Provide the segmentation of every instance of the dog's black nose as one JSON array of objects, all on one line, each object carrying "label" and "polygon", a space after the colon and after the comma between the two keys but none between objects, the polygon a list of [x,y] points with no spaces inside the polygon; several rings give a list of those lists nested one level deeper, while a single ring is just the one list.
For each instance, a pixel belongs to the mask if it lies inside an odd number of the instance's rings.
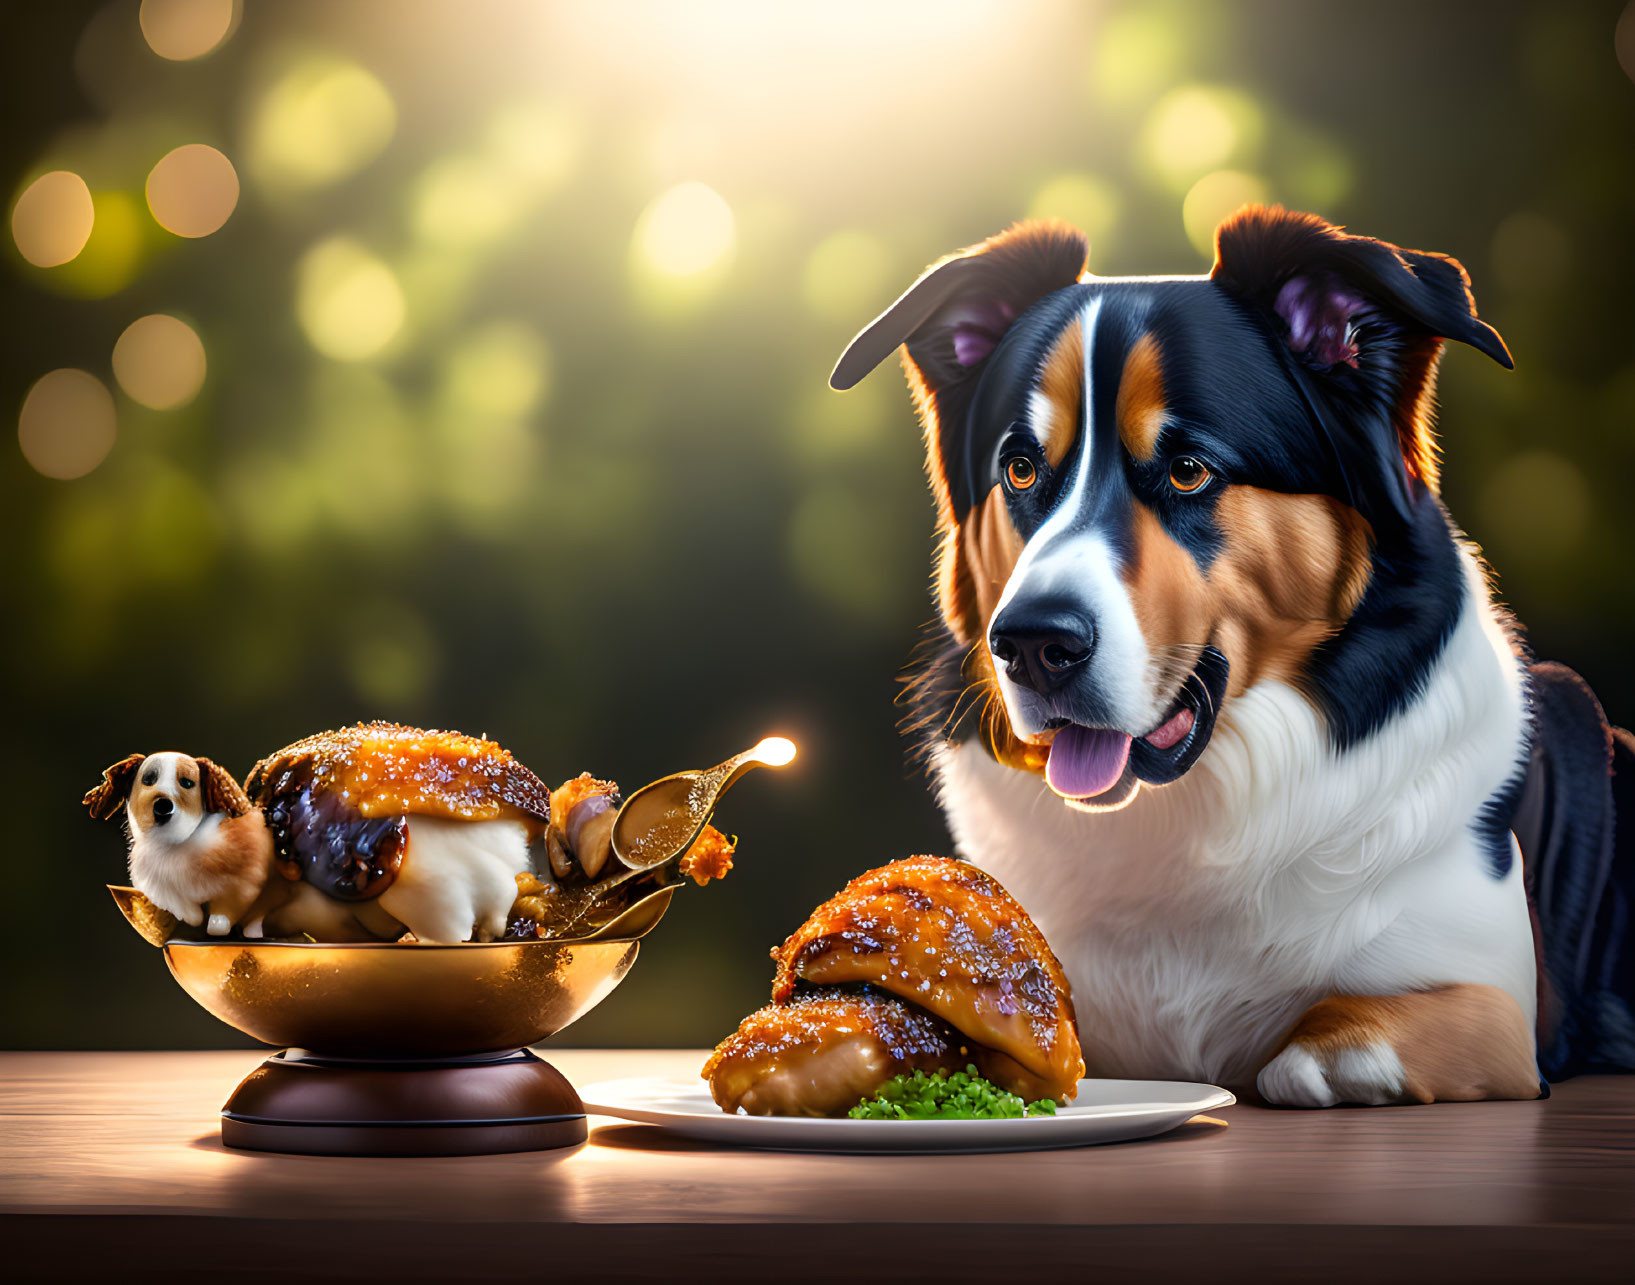
[{"label": "dog's black nose", "polygon": [[153,815],[155,823],[161,825],[166,823],[174,811],[175,806],[172,800],[161,796],[153,802]]},{"label": "dog's black nose", "polygon": [[1005,667],[1010,678],[1041,694],[1055,690],[1067,680],[1073,670],[1089,659],[1094,647],[1094,628],[1087,619],[1071,609],[1035,606],[1018,613],[1014,603],[995,619],[989,638],[991,652]]}]

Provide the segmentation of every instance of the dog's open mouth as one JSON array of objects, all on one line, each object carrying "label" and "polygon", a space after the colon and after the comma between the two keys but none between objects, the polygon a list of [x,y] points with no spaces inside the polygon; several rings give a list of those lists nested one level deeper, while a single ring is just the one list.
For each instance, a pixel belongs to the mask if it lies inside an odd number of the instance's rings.
[{"label": "dog's open mouth", "polygon": [[1209,741],[1226,689],[1229,666],[1224,654],[1210,646],[1181,687],[1166,716],[1152,732],[1138,738],[1115,729],[1093,728],[1069,722],[1059,727],[1051,743],[1045,776],[1051,790],[1072,804],[1094,810],[1117,808],[1129,801],[1142,783],[1166,784],[1179,778],[1195,763]]}]

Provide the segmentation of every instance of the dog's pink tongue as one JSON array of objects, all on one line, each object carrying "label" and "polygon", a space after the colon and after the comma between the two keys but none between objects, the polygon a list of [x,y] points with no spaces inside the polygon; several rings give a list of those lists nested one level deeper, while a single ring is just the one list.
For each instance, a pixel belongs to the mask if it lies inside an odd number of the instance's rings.
[{"label": "dog's pink tongue", "polygon": [[1047,783],[1053,791],[1066,798],[1083,799],[1104,793],[1115,785],[1124,771],[1131,747],[1131,737],[1119,732],[1072,725],[1059,731],[1051,744],[1046,770]]}]

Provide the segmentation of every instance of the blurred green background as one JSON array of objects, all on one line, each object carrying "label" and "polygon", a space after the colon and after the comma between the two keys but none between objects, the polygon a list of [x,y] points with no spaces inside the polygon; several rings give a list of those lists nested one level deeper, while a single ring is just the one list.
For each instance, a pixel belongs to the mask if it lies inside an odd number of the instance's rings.
[{"label": "blurred green background", "polygon": [[1618,720],[1635,719],[1629,478],[1635,473],[1635,6],[1549,3],[720,3],[121,0],[5,5],[0,169],[10,186],[0,404],[18,427],[3,460],[6,839],[1,1044],[13,1047],[213,1046],[242,1041],[185,999],[100,890],[124,877],[122,836],[87,819],[78,800],[105,764],[134,750],[185,748],[244,772],[258,756],[311,731],[370,716],[490,734],[553,782],[585,767],[630,784],[723,757],[776,730],[803,746],[794,771],[751,777],[726,803],[720,823],[743,836],[738,868],[725,883],[683,893],[626,984],[562,1042],[659,1045],[712,1043],[766,995],[769,948],[853,872],[949,839],[895,728],[895,677],[927,618],[931,515],[908,398],[890,369],[842,398],[824,380],[843,343],[931,260],[1028,214],[1058,214],[1086,227],[1100,273],[1203,271],[1213,222],[1244,199],[1277,199],[1396,242],[1455,254],[1517,359],[1513,375],[1462,349],[1444,362],[1445,498],[1489,555],[1538,652],[1579,667]]}]

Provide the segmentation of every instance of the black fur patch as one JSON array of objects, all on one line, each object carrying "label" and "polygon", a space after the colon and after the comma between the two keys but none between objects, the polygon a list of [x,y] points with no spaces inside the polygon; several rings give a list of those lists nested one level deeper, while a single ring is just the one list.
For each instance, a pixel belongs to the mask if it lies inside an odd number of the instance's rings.
[{"label": "black fur patch", "polygon": [[1541,1069],[1551,1080],[1593,1069],[1635,1070],[1635,737],[1608,725],[1598,701],[1582,679],[1563,666],[1545,663],[1531,668],[1531,691],[1535,730],[1533,754],[1513,828],[1522,851],[1529,897],[1538,920],[1542,942],[1539,1052]]},{"label": "black fur patch", "polygon": [[1462,612],[1468,607],[1468,593],[1447,513],[1436,498],[1421,490],[1409,526],[1375,545],[1370,583],[1345,629],[1313,650],[1301,687],[1323,712],[1335,749],[1344,750],[1369,736],[1418,699]]}]

